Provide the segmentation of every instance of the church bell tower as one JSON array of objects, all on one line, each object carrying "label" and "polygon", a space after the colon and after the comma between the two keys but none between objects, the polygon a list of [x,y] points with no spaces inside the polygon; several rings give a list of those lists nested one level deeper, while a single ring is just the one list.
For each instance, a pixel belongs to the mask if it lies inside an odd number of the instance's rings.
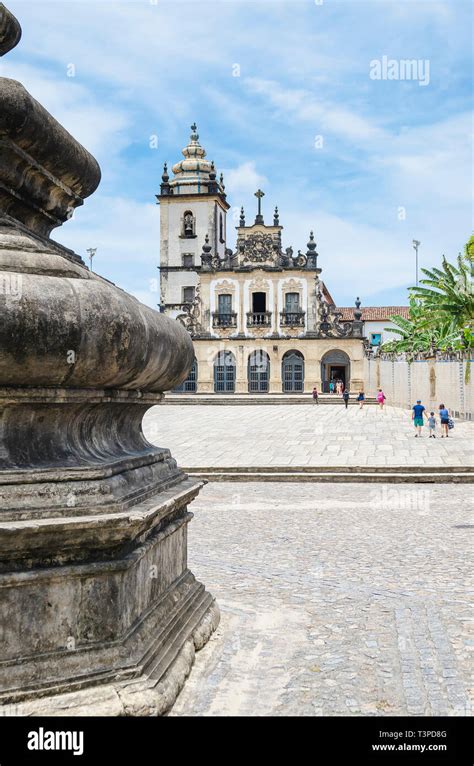
[{"label": "church bell tower", "polygon": [[196,124],[192,124],[189,143],[182,151],[184,159],[172,166],[173,177],[171,181],[165,162],[160,192],[157,198],[160,210],[160,310],[176,318],[194,299],[198,278],[196,269],[200,269],[202,248],[208,235],[212,257],[224,258],[226,246],[226,214],[230,206],[227,202],[222,174],[217,182],[214,163],[206,159],[206,151],[200,144]]}]

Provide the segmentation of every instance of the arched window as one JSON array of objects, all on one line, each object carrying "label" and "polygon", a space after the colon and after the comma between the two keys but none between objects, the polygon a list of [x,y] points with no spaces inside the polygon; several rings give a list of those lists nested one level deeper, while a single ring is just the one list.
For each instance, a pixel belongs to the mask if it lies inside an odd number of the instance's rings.
[{"label": "arched window", "polygon": [[288,393],[302,393],[304,390],[304,357],[297,349],[286,352],[282,360],[282,382],[283,392]]},{"label": "arched window", "polygon": [[267,393],[269,389],[270,367],[270,362],[268,354],[262,350],[256,350],[249,355],[248,364],[248,387],[249,393]]},{"label": "arched window", "polygon": [[191,210],[186,210],[183,216],[183,237],[195,237],[195,218]]},{"label": "arched window", "polygon": [[217,355],[214,361],[214,389],[215,393],[234,393],[235,389],[236,363],[234,354],[230,351],[220,351]]},{"label": "arched window", "polygon": [[177,387],[174,390],[174,392],[185,393],[195,393],[197,389],[198,366],[196,358],[192,367],[187,379]]},{"label": "arched window", "polygon": [[224,244],[225,239],[224,238],[223,219],[223,215],[224,214],[220,213],[219,224],[219,234],[220,242]]}]

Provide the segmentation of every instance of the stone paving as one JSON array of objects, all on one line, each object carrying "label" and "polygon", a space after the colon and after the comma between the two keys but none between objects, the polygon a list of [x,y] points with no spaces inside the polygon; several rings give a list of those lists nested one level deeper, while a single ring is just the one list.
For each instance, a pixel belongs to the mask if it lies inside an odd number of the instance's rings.
[{"label": "stone paving", "polygon": [[366,406],[362,411],[355,405],[346,410],[343,406],[327,405],[302,406],[296,405],[213,406],[199,405],[161,405],[151,409],[144,418],[144,432],[150,441],[170,448],[180,465],[187,467],[231,466],[367,466],[401,465],[406,466],[448,466],[473,465],[474,423],[458,421],[448,439],[441,439],[439,424],[437,430],[438,438],[429,440],[427,427],[423,428],[423,437],[415,439],[409,411],[387,406],[383,411],[375,406]]},{"label": "stone paving", "polygon": [[[472,667],[473,634],[468,632],[470,612],[468,588],[473,529],[470,485],[403,485],[247,483],[210,484],[192,505],[195,516],[189,528],[189,566],[216,597],[222,612],[221,625],[210,641],[197,655],[195,665],[171,715],[469,715],[472,708],[468,688]],[[186,428],[175,408],[163,409],[166,423],[162,443],[170,443],[172,421],[179,432],[178,444]],[[198,442],[190,435],[180,457],[188,462],[193,440],[194,450],[205,449],[205,434],[198,432],[206,419],[200,416],[192,429]],[[389,411],[382,415],[362,415],[369,429],[377,422],[377,433],[390,433],[396,413]],[[273,421],[280,434],[289,417],[282,411]],[[234,436],[253,420],[255,412],[235,424]],[[307,428],[299,412],[292,409],[300,434]],[[219,429],[222,436],[231,425],[225,413]],[[398,430],[408,444],[408,434],[404,423]],[[250,432],[246,444],[253,447]],[[456,449],[456,438],[448,446]],[[428,446],[439,451],[439,443]]]}]

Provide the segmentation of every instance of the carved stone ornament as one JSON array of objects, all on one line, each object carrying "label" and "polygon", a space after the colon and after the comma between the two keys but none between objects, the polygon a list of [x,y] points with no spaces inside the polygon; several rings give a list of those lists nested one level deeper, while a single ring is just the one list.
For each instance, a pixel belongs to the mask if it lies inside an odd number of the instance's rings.
[{"label": "carved stone ornament", "polygon": [[278,249],[271,234],[266,234],[262,232],[256,232],[247,237],[244,242],[244,263],[263,263],[274,260],[277,253]]},{"label": "carved stone ornament", "polygon": [[227,280],[219,281],[215,287],[215,293],[216,295],[224,293],[227,294],[235,292],[235,284]]},{"label": "carved stone ornament", "polygon": [[321,281],[316,277],[315,284],[315,289],[317,312],[317,316],[316,331],[321,338],[338,338],[361,337],[361,323],[349,322],[341,322],[342,313],[337,311],[335,306],[327,303],[323,297]]},{"label": "carved stone ornament", "polygon": [[192,335],[198,332],[202,329],[201,322],[202,301],[200,295],[200,285],[198,284],[195,291],[195,296],[192,302],[184,307],[183,314],[179,315],[177,318],[190,334]]},{"label": "carved stone ornament", "polygon": [[301,281],[293,278],[286,280],[282,285],[282,289],[287,291],[291,291],[302,290],[302,285]]},{"label": "carved stone ornament", "polygon": [[251,281],[250,286],[250,291],[263,292],[268,291],[269,287],[269,281],[260,276],[258,276]]}]

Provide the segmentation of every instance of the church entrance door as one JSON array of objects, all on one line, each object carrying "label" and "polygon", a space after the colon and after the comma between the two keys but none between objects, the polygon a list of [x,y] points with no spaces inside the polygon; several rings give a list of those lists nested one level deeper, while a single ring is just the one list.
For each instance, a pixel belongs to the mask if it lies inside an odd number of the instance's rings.
[{"label": "church entrance door", "polygon": [[350,358],[343,350],[333,350],[325,353],[321,360],[321,373],[322,389],[323,393],[330,393],[330,381],[342,380],[345,388],[350,386]]}]

